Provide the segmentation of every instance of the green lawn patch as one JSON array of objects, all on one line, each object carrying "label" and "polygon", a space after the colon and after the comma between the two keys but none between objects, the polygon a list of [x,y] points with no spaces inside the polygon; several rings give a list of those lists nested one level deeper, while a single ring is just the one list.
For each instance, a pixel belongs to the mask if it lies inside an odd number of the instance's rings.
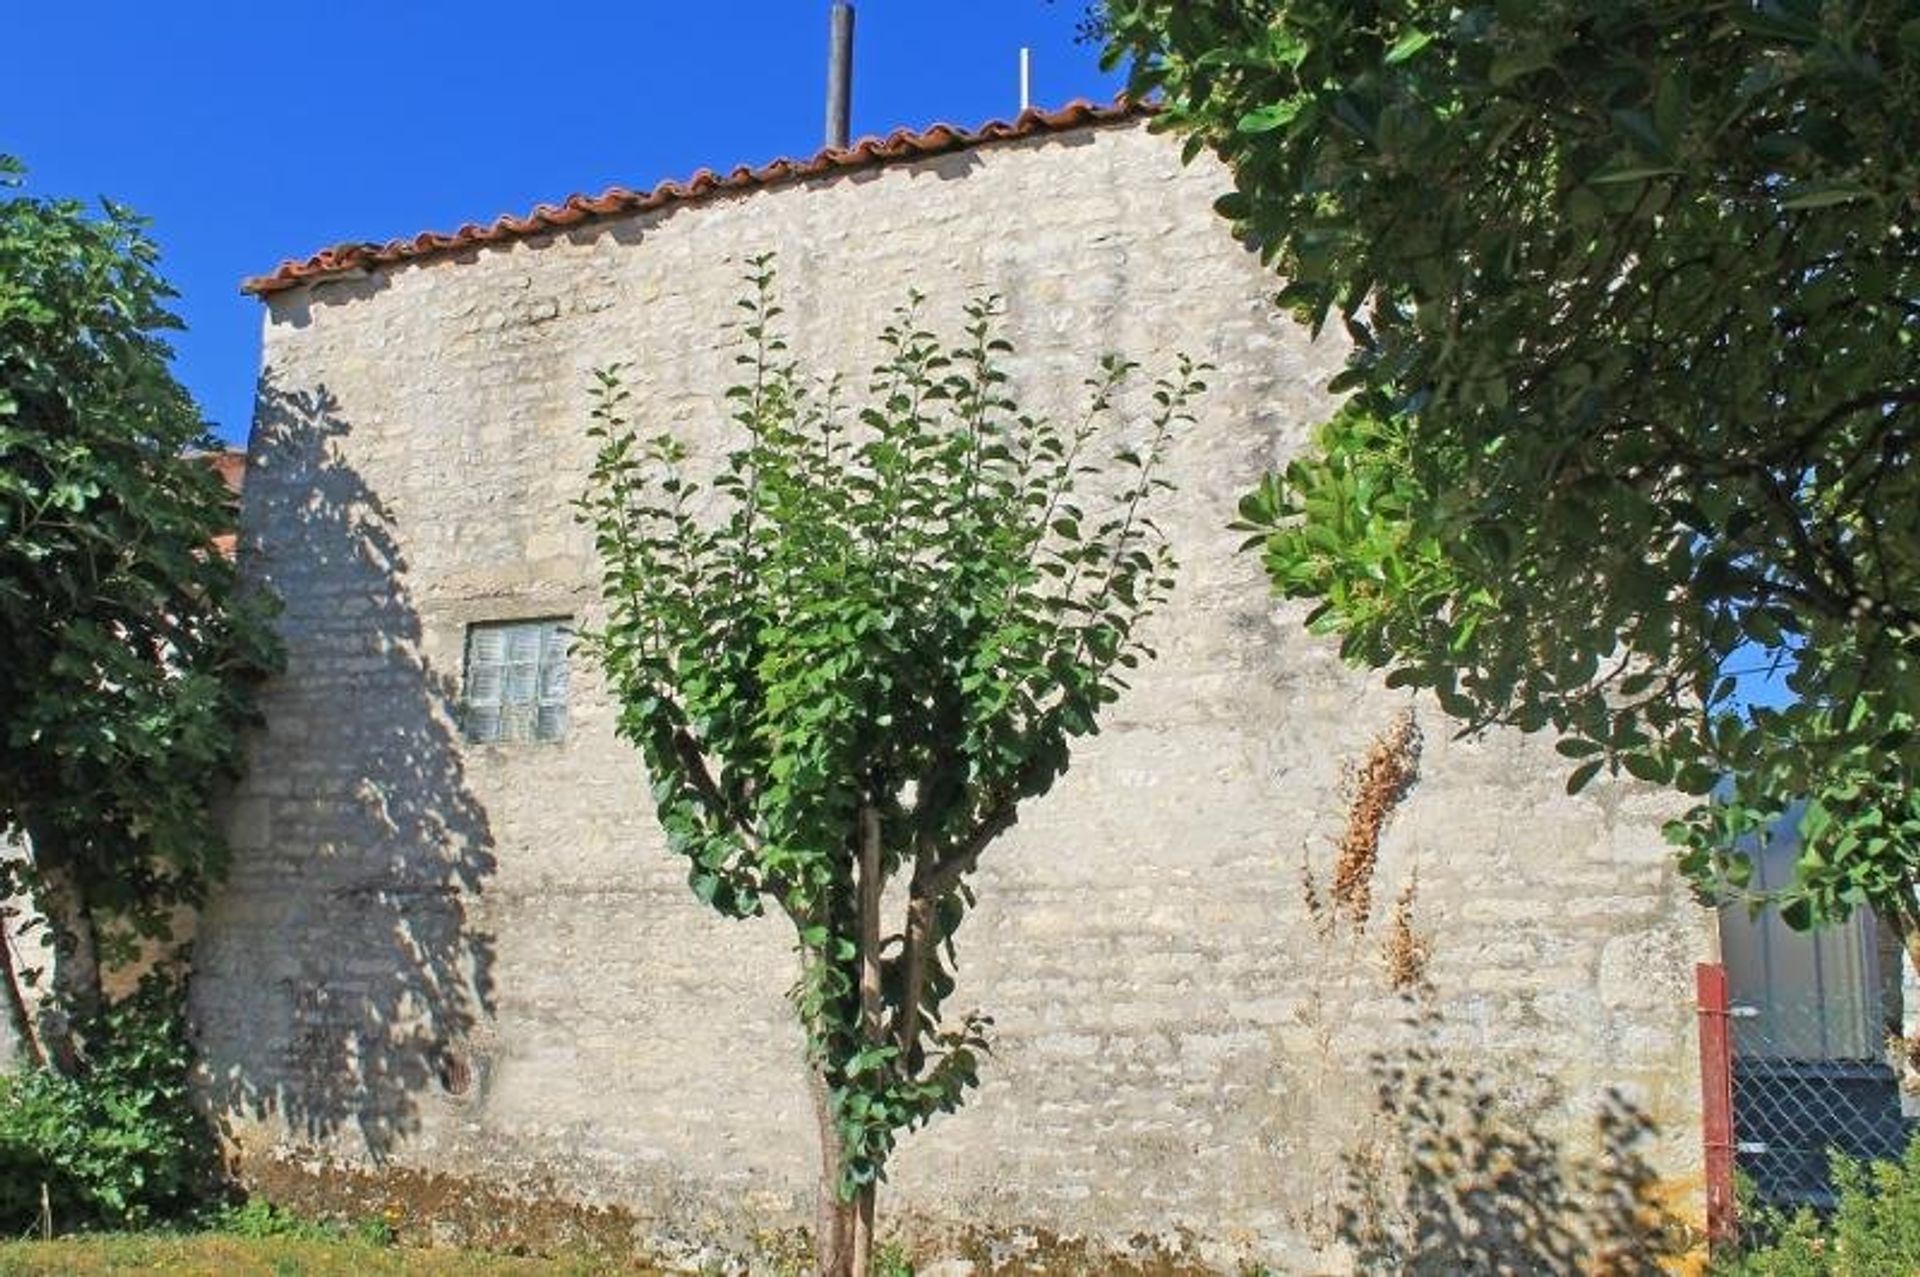
[{"label": "green lawn patch", "polygon": [[384,1274],[417,1274],[426,1277],[580,1277],[613,1271],[648,1275],[657,1271],[638,1264],[615,1268],[605,1258],[535,1259],[459,1250],[377,1246],[362,1241],[285,1237],[248,1238],[219,1234],[186,1235],[122,1234],[95,1237],[0,1243],[0,1277],[90,1277],[97,1274],[168,1274],[174,1277],[373,1277]]}]

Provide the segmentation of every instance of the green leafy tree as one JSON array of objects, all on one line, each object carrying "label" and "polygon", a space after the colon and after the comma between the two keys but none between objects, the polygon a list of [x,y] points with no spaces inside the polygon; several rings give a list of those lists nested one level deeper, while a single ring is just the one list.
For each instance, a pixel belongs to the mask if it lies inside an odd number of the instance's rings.
[{"label": "green leafy tree", "polygon": [[[1159,125],[1222,157],[1235,181],[1217,207],[1284,277],[1283,299],[1316,328],[1337,317],[1354,343],[1336,390],[1351,392],[1308,451],[1246,498],[1241,512],[1281,593],[1313,601],[1312,623],[1397,684],[1429,688],[1463,721],[1556,732],[1576,791],[1603,768],[1673,785],[1701,801],[1669,830],[1694,880],[1713,893],[1750,880],[1735,843],[1807,799],[1797,880],[1780,895],[1788,919],[1802,926],[1870,905],[1914,942],[1920,931],[1920,487],[1913,465],[1920,387],[1920,18],[1910,0],[1364,0],[1111,0],[1100,15],[1110,62],[1130,60],[1135,91],[1163,95]],[[1755,665],[1780,671],[1791,703],[1742,712],[1736,672]]]},{"label": "green leafy tree", "polygon": [[[1067,769],[1071,738],[1090,732],[1147,651],[1138,628],[1173,584],[1170,554],[1148,514],[1161,452],[1199,386],[1193,365],[1158,386],[1134,447],[1117,452],[1114,483],[1091,497],[1092,452],[1120,412],[1127,363],[1109,359],[1090,384],[1091,410],[1071,429],[1023,414],[1010,396],[994,301],[969,305],[965,339],[949,347],[923,326],[915,299],[885,331],[866,400],[850,404],[840,381],[816,385],[788,357],[778,330],[770,259],[758,259],[750,282],[742,382],[726,392],[738,441],[705,491],[687,476],[688,450],[669,433],[642,432],[617,368],[600,373],[591,433],[600,447],[580,516],[592,526],[604,567],[605,627],[586,636],[620,705],[619,732],[643,753],[660,819],[699,899],[731,917],[758,915],[770,905],[792,921],[804,972],[794,998],[806,1036],[823,1154],[817,1244],[823,1274],[868,1271],[875,1189],[899,1133],[956,1106],[975,1083],[988,1020],[945,1013],[955,985],[953,937],[974,900],[967,878],[985,848]],[[899,929],[882,927],[886,884],[904,878]]]},{"label": "green leafy tree", "polygon": [[156,250],[131,212],[109,202],[97,217],[76,203],[20,194],[19,165],[0,157],[0,744],[0,836],[15,845],[0,862],[0,901],[28,905],[50,937],[51,1012],[31,1021],[23,986],[37,975],[0,944],[0,984],[14,1028],[35,1058],[71,1073],[84,1066],[85,1045],[66,1027],[101,1015],[101,966],[129,956],[141,942],[164,938],[175,907],[194,904],[223,862],[224,845],[208,806],[215,788],[239,763],[240,731],[250,716],[249,680],[277,659],[259,604],[238,601],[233,567],[211,544],[231,524],[230,495],[206,462],[186,454],[213,445],[197,408],[169,372],[163,332],[179,325],[163,306],[172,293],[155,270]]}]

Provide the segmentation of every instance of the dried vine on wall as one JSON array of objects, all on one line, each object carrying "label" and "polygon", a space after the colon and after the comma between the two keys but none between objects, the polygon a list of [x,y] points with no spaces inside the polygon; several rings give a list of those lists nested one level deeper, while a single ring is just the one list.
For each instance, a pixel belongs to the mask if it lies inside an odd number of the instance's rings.
[{"label": "dried vine on wall", "polygon": [[1417,780],[1421,738],[1412,710],[1403,710],[1374,742],[1360,766],[1349,771],[1345,779],[1347,822],[1338,846],[1331,891],[1332,906],[1349,921],[1356,932],[1364,929],[1372,914],[1373,879],[1379,853],[1380,836],[1388,820]]},{"label": "dried vine on wall", "polygon": [[[1310,864],[1302,864],[1302,895],[1308,913],[1322,936],[1329,935],[1338,921],[1344,920],[1356,935],[1365,931],[1373,912],[1373,886],[1382,833],[1390,818],[1418,780],[1421,736],[1412,710],[1403,710],[1373,742],[1361,763],[1348,767],[1341,786],[1347,818],[1338,842],[1331,883],[1324,895]],[[1411,886],[1403,896],[1410,913]]]},{"label": "dried vine on wall", "polygon": [[1389,985],[1395,992],[1413,992],[1426,987],[1428,962],[1431,955],[1431,940],[1414,929],[1412,913],[1417,889],[1417,875],[1410,879],[1396,900],[1390,916],[1389,929],[1383,948]]}]

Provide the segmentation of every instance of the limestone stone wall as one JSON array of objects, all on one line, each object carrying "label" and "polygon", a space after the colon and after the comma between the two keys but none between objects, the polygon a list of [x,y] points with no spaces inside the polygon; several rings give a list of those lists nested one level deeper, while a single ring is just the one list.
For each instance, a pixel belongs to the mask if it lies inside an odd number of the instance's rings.
[{"label": "limestone stone wall", "polygon": [[[1275,282],[1209,210],[1227,180],[1210,162],[1182,168],[1174,142],[1127,124],[1040,137],[661,210],[272,296],[243,523],[242,563],[282,596],[289,668],[270,688],[249,776],[231,807],[235,872],[202,924],[193,1007],[210,1096],[255,1171],[322,1154],[371,1173],[433,1173],[499,1190],[622,1208],[647,1237],[732,1240],[805,1221],[814,1138],[785,992],[797,972],[781,922],[722,923],[694,902],[652,822],[643,778],[594,671],[575,660],[570,734],[561,744],[467,746],[453,723],[467,625],[479,620],[596,615],[591,547],[569,510],[585,474],[589,370],[623,360],[643,411],[716,451],[746,258],[775,250],[796,354],[816,367],[866,368],[888,313],[915,286],[941,321],[983,291],[1006,297],[1021,395],[1066,412],[1101,349],[1159,363],[1179,348],[1217,364],[1200,428],[1178,444],[1165,520],[1184,564],[1153,662],[1058,786],[982,861],[979,909],[960,936],[962,992],[997,1020],[997,1048],[969,1105],[903,1145],[882,1209],[899,1228],[1084,1237],[1092,1247],[1159,1245],[1222,1268],[1255,1258],[1289,1271],[1339,1271],[1421,1205],[1401,1175],[1456,1127],[1489,1153],[1471,1177],[1615,1154],[1687,1212],[1697,1171],[1698,1071],[1690,1011],[1690,964],[1709,954],[1709,919],[1688,902],[1658,837],[1663,799],[1622,784],[1570,799],[1546,743],[1502,734],[1462,741],[1439,712],[1350,671],[1269,590],[1227,526],[1240,493],[1304,444],[1340,350],[1311,342],[1268,304]],[[1314,921],[1348,809],[1342,777],[1407,712],[1423,736],[1416,783],[1386,826],[1366,929]],[[1392,913],[1410,892],[1400,960],[1427,951],[1411,992],[1392,987]]]}]

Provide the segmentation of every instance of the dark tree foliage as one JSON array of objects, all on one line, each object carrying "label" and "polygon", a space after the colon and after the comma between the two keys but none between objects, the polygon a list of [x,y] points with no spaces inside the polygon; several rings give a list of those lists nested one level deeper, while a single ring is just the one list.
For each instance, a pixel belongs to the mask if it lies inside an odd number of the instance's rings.
[{"label": "dark tree foliage", "polygon": [[[1224,158],[1236,186],[1218,205],[1286,280],[1281,296],[1315,327],[1337,320],[1354,342],[1341,408],[1306,453],[1248,497],[1241,510],[1281,593],[1314,601],[1313,623],[1396,684],[1430,688],[1464,721],[1555,732],[1577,790],[1604,768],[1675,786],[1701,801],[1671,829],[1688,872],[1711,893],[1746,884],[1752,868],[1735,843],[1806,800],[1798,875],[1781,902],[1799,926],[1868,905],[1912,936],[1919,925],[1920,494],[1913,463],[1920,397],[1920,12],[1909,0],[1264,0],[1113,0],[1102,12],[1109,61],[1130,60],[1134,91],[1163,95],[1161,126]],[[1791,704],[1743,712],[1732,672],[1760,665],[1783,672]]]},{"label": "dark tree foliage", "polygon": [[[234,568],[211,544],[231,522],[230,494],[206,461],[188,454],[214,446],[195,404],[170,374],[163,332],[179,324],[164,308],[171,291],[156,271],[156,250],[131,212],[108,201],[96,216],[78,204],[21,194],[17,165],[0,159],[0,833],[19,845],[0,865],[0,897],[28,901],[52,932],[52,973],[61,1010],[84,1018],[98,1012],[100,964],[128,956],[143,939],[164,938],[173,908],[196,902],[224,861],[224,844],[208,809],[215,787],[239,765],[240,731],[251,715],[250,681],[277,660],[260,602],[237,599]],[[5,991],[16,1024],[32,1049],[71,1069],[79,1061],[57,1024],[25,1025],[21,984],[36,973],[15,968],[8,950]]]}]

